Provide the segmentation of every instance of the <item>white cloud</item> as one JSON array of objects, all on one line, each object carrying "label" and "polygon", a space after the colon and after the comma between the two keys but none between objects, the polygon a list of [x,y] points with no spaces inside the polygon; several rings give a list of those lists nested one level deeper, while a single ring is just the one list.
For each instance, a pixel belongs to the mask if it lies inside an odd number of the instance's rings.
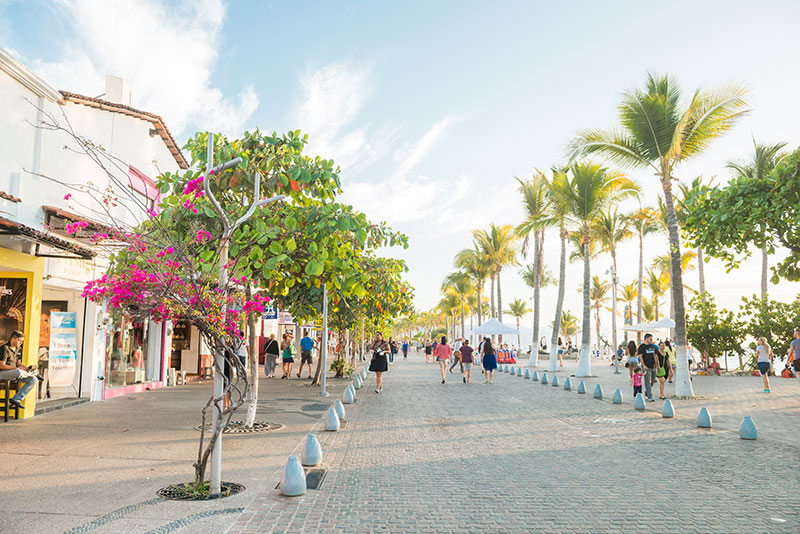
[{"label": "white cloud", "polygon": [[216,62],[225,14],[225,6],[222,0],[185,0],[177,4],[159,0],[134,0],[126,2],[110,2],[102,0],[64,0],[60,4],[76,29],[72,42],[62,43],[65,55],[56,62],[33,61],[32,69],[49,83],[59,89],[96,96],[103,92],[105,73],[124,77],[131,87],[133,106],[161,115],[176,134],[183,133],[188,126],[239,134],[258,106],[259,100],[252,86],[245,86],[235,98],[227,97],[210,83]]},{"label": "white cloud", "polygon": [[397,139],[399,129],[384,126],[373,130],[369,125],[353,126],[354,121],[372,92],[371,80],[373,71],[372,65],[364,62],[355,62],[342,60],[324,66],[315,70],[309,69],[299,77],[303,96],[293,109],[290,127],[299,128],[309,135],[308,153],[334,159],[341,167],[353,173],[373,163],[385,155]]},{"label": "white cloud", "polygon": [[454,119],[450,116],[446,116],[441,120],[436,123],[421,137],[413,147],[407,150],[398,151],[396,157],[401,163],[395,174],[395,179],[404,176],[420,162],[443,136],[449,126],[453,123]]}]

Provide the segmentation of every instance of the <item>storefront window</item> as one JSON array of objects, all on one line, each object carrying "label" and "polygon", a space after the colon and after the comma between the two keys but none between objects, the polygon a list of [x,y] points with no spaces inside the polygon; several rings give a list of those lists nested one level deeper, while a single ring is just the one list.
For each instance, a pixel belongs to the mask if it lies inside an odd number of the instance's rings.
[{"label": "storefront window", "polygon": [[147,344],[148,320],[140,321],[135,321],[123,314],[118,309],[111,314],[111,322],[106,329],[106,387],[116,387],[141,383],[147,381],[146,370],[148,366]]}]

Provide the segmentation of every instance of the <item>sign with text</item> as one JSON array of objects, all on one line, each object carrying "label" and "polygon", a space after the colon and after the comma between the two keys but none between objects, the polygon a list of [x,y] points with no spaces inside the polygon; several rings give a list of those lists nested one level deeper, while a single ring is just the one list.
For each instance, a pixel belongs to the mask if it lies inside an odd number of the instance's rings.
[{"label": "sign with text", "polygon": [[278,312],[277,310],[273,308],[267,307],[263,313],[262,315],[262,319],[267,320],[273,320],[278,319]]},{"label": "sign with text", "polygon": [[62,312],[50,311],[49,378],[50,386],[73,386],[77,364],[76,312]]}]

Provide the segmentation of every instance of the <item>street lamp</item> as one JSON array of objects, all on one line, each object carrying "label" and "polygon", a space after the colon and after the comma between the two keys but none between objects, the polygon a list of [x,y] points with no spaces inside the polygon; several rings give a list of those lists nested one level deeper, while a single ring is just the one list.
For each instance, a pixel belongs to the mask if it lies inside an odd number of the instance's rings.
[{"label": "street lamp", "polygon": [[618,348],[616,320],[617,312],[616,304],[617,288],[617,274],[613,265],[606,272],[606,274],[611,274],[612,280],[612,354],[615,370],[615,374],[620,374],[617,353]]}]

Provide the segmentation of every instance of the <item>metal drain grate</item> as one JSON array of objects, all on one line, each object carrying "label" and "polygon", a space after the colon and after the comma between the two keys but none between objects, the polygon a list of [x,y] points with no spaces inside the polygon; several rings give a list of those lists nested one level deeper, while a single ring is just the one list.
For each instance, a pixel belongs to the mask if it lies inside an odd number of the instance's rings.
[{"label": "metal drain grate", "polygon": [[192,485],[188,484],[176,484],[162,488],[157,491],[157,495],[166,500],[211,500],[231,496],[239,493],[245,490],[244,486],[240,484],[231,482],[221,482],[221,493],[218,495],[210,496],[193,490]]},{"label": "metal drain grate", "polygon": [[[309,468],[305,469],[306,477],[306,485],[308,490],[319,490],[321,487],[326,477],[328,469],[324,468]],[[280,483],[278,483],[274,489],[280,489]]]}]

